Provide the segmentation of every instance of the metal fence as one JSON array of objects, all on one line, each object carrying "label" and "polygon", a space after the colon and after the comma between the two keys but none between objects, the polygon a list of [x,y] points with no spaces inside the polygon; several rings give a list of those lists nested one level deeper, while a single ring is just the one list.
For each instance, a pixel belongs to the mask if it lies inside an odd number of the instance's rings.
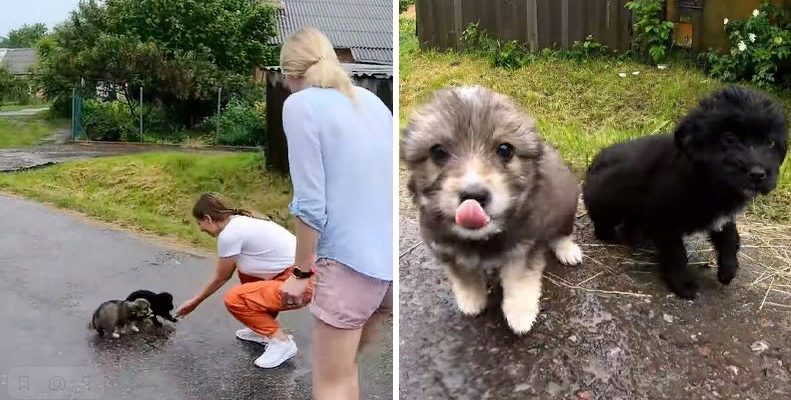
[{"label": "metal fence", "polygon": [[589,35],[614,50],[629,50],[631,40],[631,14],[625,7],[627,0],[425,0],[416,0],[417,37],[422,46],[443,50],[460,48],[462,32],[473,22],[494,37],[503,40],[515,40],[528,44],[531,50],[552,47],[570,48],[575,41],[582,41]]},{"label": "metal fence", "polygon": [[[90,140],[93,135],[85,125],[83,119],[85,115],[86,100],[91,100],[105,104],[112,103],[123,104],[131,110],[123,123],[130,126],[134,126],[134,133],[133,138],[119,137],[118,141],[130,142],[145,141],[146,135],[153,134],[152,138],[167,141],[168,132],[159,131],[157,126],[152,127],[144,116],[147,111],[145,107],[158,106],[157,102],[153,100],[148,100],[144,97],[145,91],[143,87],[125,89],[116,85],[101,83],[88,87],[83,79],[79,84],[75,85],[72,90],[71,107],[71,141]],[[233,97],[223,91],[222,86],[213,89],[215,96],[210,101],[216,104],[216,112],[203,118],[219,117],[223,112],[223,105]],[[218,136],[221,125],[218,119],[213,131],[202,133]],[[182,133],[195,128],[195,126],[185,126],[181,131]],[[176,142],[182,138],[174,137],[169,140]],[[265,99],[262,91],[261,100]],[[106,141],[114,141],[106,139],[100,139]],[[175,134],[178,132],[169,132]]]}]

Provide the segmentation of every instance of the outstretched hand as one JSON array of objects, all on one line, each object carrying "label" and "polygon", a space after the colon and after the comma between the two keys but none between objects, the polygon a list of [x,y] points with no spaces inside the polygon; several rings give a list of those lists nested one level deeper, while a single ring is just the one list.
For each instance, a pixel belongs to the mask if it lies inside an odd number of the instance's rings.
[{"label": "outstretched hand", "polygon": [[187,315],[193,311],[201,302],[196,299],[189,299],[182,304],[175,312],[177,317],[182,317]]}]

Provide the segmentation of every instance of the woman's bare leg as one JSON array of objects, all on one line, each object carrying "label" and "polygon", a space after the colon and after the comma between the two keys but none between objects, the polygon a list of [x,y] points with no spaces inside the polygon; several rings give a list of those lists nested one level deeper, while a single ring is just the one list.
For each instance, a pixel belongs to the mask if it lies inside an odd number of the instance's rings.
[{"label": "woman's bare leg", "polygon": [[355,400],[359,399],[359,385],[357,355],[359,348],[362,329],[338,329],[327,324],[314,317],[313,354],[313,398],[317,400],[330,400],[341,399]]}]

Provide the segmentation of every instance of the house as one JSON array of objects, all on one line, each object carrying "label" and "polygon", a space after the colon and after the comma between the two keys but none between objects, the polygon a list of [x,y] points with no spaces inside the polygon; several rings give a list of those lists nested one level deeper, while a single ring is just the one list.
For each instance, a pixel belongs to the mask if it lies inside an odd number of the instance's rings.
[{"label": "house", "polygon": [[272,43],[279,46],[294,32],[305,26],[313,26],[325,33],[336,48],[336,52],[341,62],[348,63],[392,65],[393,60],[392,25],[393,4],[391,0],[285,0],[280,2],[278,14],[278,32]]},{"label": "house", "polygon": [[[279,46],[293,33],[305,26],[312,26],[322,31],[332,42],[339,59],[352,78],[356,85],[364,87],[377,95],[393,111],[393,79],[392,74],[393,52],[393,4],[391,0],[269,0],[278,9],[277,34],[272,40],[272,45]],[[279,66],[268,66],[255,72],[257,80],[266,82],[267,124],[265,143],[266,161],[269,169],[283,173],[288,173],[288,160],[285,134],[282,129],[282,105],[290,93],[286,86]]]},{"label": "house", "polygon": [[38,57],[34,48],[0,48],[0,68],[5,68],[9,70],[12,75],[19,76],[29,75],[33,72],[38,62]]}]

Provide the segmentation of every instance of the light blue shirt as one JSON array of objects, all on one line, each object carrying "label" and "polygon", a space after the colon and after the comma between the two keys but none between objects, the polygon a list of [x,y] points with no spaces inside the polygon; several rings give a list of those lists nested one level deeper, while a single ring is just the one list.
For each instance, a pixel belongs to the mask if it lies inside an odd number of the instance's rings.
[{"label": "light blue shirt", "polygon": [[283,127],[287,138],[291,179],[293,186],[293,198],[289,206],[290,213],[321,233],[316,257],[336,260],[365,275],[387,281],[393,280],[393,232],[394,198],[393,185],[393,139],[392,113],[378,97],[364,88],[355,87],[356,96],[354,102],[336,89],[306,88],[288,97],[283,106]]}]

